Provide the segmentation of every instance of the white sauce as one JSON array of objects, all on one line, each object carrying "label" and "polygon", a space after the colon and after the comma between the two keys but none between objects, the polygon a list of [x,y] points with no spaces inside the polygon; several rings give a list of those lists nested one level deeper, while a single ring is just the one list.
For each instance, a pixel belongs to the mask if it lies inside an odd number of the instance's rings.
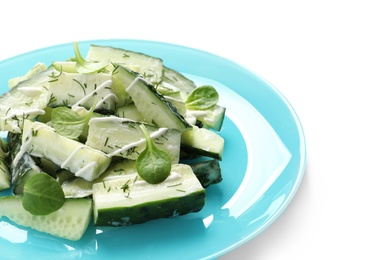
[{"label": "white sauce", "polygon": [[131,119],[115,117],[113,116],[109,116],[107,117],[101,117],[93,118],[89,121],[89,125],[92,122],[100,121],[107,122],[109,121],[121,123],[124,122],[136,122],[132,120]]},{"label": "white sauce", "polygon": [[79,176],[78,177],[88,169],[90,168],[94,168],[97,164],[97,162],[92,162],[90,163],[85,166],[81,168],[76,172],[75,171],[75,176]]},{"label": "white sauce", "polygon": [[66,168],[66,165],[70,162],[77,152],[81,150],[82,149],[88,148],[86,146],[82,145],[80,146],[78,146],[66,159],[61,165],[61,168]]},{"label": "white sauce", "polygon": [[131,88],[136,84],[139,79],[140,81],[140,77],[136,77],[132,83],[127,87],[127,91],[131,90],[129,89]]},{"label": "white sauce", "polygon": [[[97,87],[95,91],[93,91],[85,96],[73,105],[72,108],[74,110],[76,106],[83,104],[91,98],[98,92],[106,88],[110,88],[112,84],[112,80],[108,80],[104,82],[98,87]],[[117,97],[113,94],[112,95],[114,95],[117,100]],[[111,94],[109,94],[110,98],[111,96]],[[106,99],[106,98],[107,97],[103,98]]]},{"label": "white sauce", "polygon": [[[31,109],[23,111],[14,112],[14,114],[11,110],[9,111],[8,111],[6,115],[0,117],[0,124],[1,130],[4,130],[6,121],[15,117],[18,118],[27,118],[31,116],[31,118],[35,118],[36,116],[45,114],[45,112],[44,110],[35,108],[36,109]],[[12,126],[14,131],[20,133],[21,133],[22,130],[20,129],[18,125],[14,124]],[[14,119],[14,120],[18,121],[15,119]]]},{"label": "white sauce", "polygon": [[31,134],[35,131],[37,131],[43,128],[47,128],[53,130],[51,131],[55,131],[50,127],[46,125],[41,125],[40,123],[37,127],[33,128],[30,129],[27,133],[23,133],[23,135],[25,135],[22,139],[22,143],[19,151],[16,155],[12,163],[14,167],[15,166],[16,166],[23,155],[28,149],[30,145],[31,141],[32,137],[33,139],[33,134]]},{"label": "white sauce", "polygon": [[107,100],[111,98],[113,98],[117,103],[118,99],[117,96],[115,94],[111,93],[109,94],[108,94],[97,103],[97,107],[99,107]]},{"label": "white sauce", "polygon": [[17,89],[21,91],[21,92],[27,96],[33,97],[41,95],[43,92],[43,90],[39,87],[21,87]]},{"label": "white sauce", "polygon": [[[110,157],[112,157],[121,153],[122,152],[127,150],[133,147],[141,145],[145,143],[145,138],[142,138],[142,139],[136,142],[126,145],[119,149],[107,155]],[[150,138],[157,138],[163,135],[167,132],[168,128],[159,128],[157,131],[150,133]]]},{"label": "white sauce", "polygon": [[193,116],[197,118],[203,117],[208,115],[208,112],[199,110],[191,111],[193,110],[188,110],[186,113],[187,116]]}]

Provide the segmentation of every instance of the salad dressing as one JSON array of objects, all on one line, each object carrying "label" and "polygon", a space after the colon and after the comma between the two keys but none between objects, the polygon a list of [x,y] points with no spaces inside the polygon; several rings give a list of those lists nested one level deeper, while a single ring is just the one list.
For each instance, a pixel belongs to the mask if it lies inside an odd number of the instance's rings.
[{"label": "salad dressing", "polygon": [[12,163],[14,167],[18,164],[19,161],[22,157],[24,153],[28,151],[31,141],[32,137],[33,137],[35,132],[39,131],[40,129],[45,128],[52,129],[54,132],[54,129],[46,125],[38,125],[38,126],[29,130],[26,134],[24,133],[22,134],[26,136],[21,137],[23,138],[22,143],[19,151],[16,155]]},{"label": "salad dressing", "polygon": [[[111,88],[112,82],[112,80],[108,80],[104,82],[100,85],[100,86],[96,88],[96,90],[86,95],[72,106],[72,110],[76,109],[76,107],[84,103],[94,96],[100,91],[107,88]],[[117,96],[115,94],[111,93],[107,95],[97,104],[97,107],[103,103],[103,102],[111,97],[113,97],[117,100],[118,100]]]},{"label": "salad dressing", "polygon": [[[134,147],[145,144],[146,140],[147,139],[143,138],[142,139],[136,142],[126,145],[119,149],[114,151],[114,152],[108,154],[109,157],[112,157],[117,155]],[[158,138],[163,135],[167,132],[168,128],[159,128],[158,130],[153,132],[150,134],[150,138],[154,138],[152,139]]]},{"label": "salad dressing", "polygon": [[[39,115],[44,115],[45,113],[45,111],[44,110],[35,108],[36,109],[31,109],[23,111],[21,111],[17,113],[12,113],[9,111],[7,111],[5,115],[0,118],[0,125],[1,129],[4,129],[5,128],[5,124],[8,119],[18,120],[20,117],[25,119],[31,116],[33,118]],[[20,133],[22,132],[21,128],[17,125],[13,124],[15,125],[12,125],[14,131]],[[18,118],[17,119],[13,119],[16,118]]]},{"label": "salad dressing", "polygon": [[32,87],[28,86],[26,87],[20,87],[17,89],[21,91],[21,92],[27,96],[31,97],[35,97],[40,95],[44,92],[46,91],[44,90],[43,90],[39,87]]}]

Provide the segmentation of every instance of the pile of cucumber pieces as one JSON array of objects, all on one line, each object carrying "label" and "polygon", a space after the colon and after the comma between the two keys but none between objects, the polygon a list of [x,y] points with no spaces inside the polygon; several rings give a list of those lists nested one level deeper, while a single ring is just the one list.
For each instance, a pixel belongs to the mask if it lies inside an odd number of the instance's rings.
[{"label": "pile of cucumber pieces", "polygon": [[90,45],[87,55],[83,59],[77,43],[73,44],[75,56],[64,61],[56,61],[49,65],[38,63],[23,76],[9,79],[9,90],[0,96],[0,131],[7,133],[7,138],[1,139],[0,152],[0,192],[6,195],[0,196],[0,217],[6,217],[17,224],[69,240],[79,240],[84,234],[92,218],[96,226],[123,226],[143,223],[155,219],[172,217],[200,211],[205,204],[206,188],[222,181],[220,163],[224,148],[224,139],[218,134],[224,121],[225,107],[218,104],[219,95],[213,86],[199,86],[175,70],[165,66],[160,58],[137,52],[108,46]]}]

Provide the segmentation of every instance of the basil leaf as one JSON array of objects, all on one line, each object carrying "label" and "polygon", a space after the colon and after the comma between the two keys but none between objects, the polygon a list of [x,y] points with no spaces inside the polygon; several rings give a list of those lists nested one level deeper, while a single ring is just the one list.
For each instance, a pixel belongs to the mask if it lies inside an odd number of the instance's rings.
[{"label": "basil leaf", "polygon": [[26,181],[24,188],[24,192],[22,198],[22,202],[24,209],[28,211],[34,215],[46,215],[51,213],[61,208],[64,203],[64,193],[60,185],[54,178],[47,174],[36,174]]},{"label": "basil leaf", "polygon": [[213,107],[218,103],[219,99],[219,95],[215,88],[209,85],[205,85],[196,88],[189,94],[185,102],[186,104],[186,108],[192,110],[205,110]]},{"label": "basil leaf", "polygon": [[109,65],[110,61],[108,60],[99,62],[93,61],[94,62],[87,61],[83,58],[80,52],[78,47],[78,43],[74,42],[74,49],[76,61],[76,69],[78,72],[79,73],[91,73],[100,71]]},{"label": "basil leaf", "polygon": [[144,134],[146,139],[146,148],[141,152],[136,161],[136,168],[140,177],[150,184],[157,184],[163,182],[169,175],[171,171],[171,160],[169,156],[166,152],[154,145],[145,126],[142,124],[140,127]]}]

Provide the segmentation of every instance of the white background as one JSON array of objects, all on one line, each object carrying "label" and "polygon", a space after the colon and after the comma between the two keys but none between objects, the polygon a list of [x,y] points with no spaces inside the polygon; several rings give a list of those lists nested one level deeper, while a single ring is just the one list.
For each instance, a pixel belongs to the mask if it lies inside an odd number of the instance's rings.
[{"label": "white background", "polygon": [[306,135],[308,158],[306,172],[302,183],[292,202],[282,215],[266,230],[248,243],[225,255],[221,259],[281,260],[316,259],[373,259],[372,166],[373,98],[373,8],[369,1],[333,1],[329,0],[299,1],[238,1],[234,0],[226,1],[167,1],[163,0],[149,1],[80,1],[76,0],[54,1],[14,1],[0,2],[0,60],[32,50],[57,44],[83,40],[121,38],[152,40],[178,44],[200,49],[231,59],[267,79],[289,100],[300,118]]}]

